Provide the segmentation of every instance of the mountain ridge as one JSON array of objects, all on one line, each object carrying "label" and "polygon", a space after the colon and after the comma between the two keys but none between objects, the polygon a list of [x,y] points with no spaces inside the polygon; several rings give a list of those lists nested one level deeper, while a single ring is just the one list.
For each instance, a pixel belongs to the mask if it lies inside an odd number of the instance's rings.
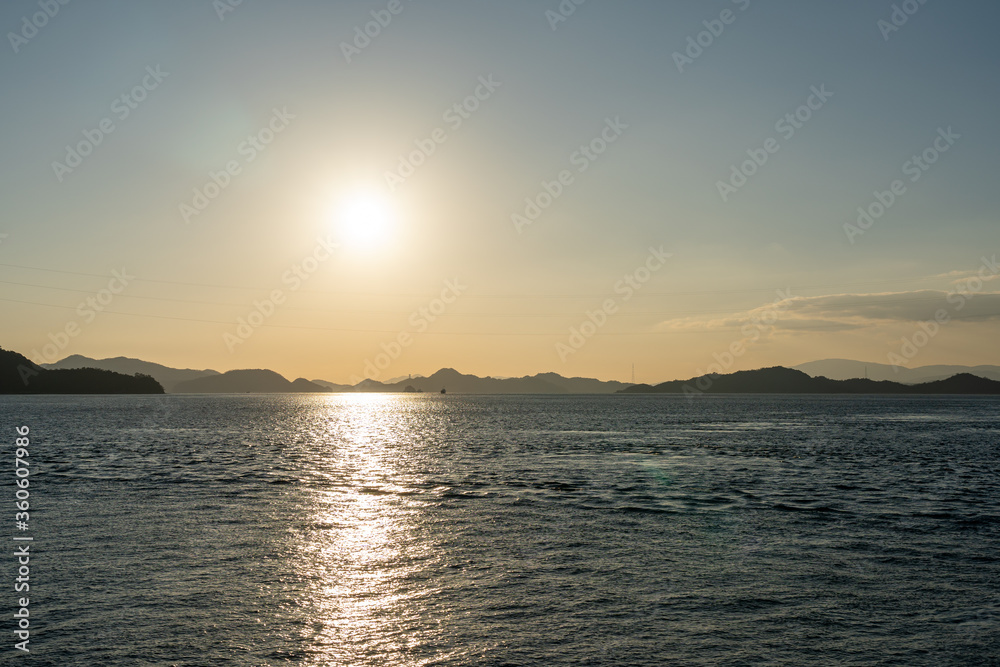
[{"label": "mountain ridge", "polygon": [[[355,385],[339,384],[320,379],[308,380],[304,378],[289,381],[276,372],[265,369],[241,369],[242,376],[210,370],[176,369],[155,363],[121,356],[98,360],[79,355],[72,355],[52,364],[41,364],[45,369],[97,368],[126,374],[130,371],[152,376],[169,393],[261,393],[339,392],[388,393],[411,391],[425,393],[438,393],[443,389],[450,393],[509,394],[600,394],[649,392],[668,383],[638,385],[617,381],[604,381],[591,378],[567,377],[551,371],[517,377],[483,377],[463,373],[445,366],[429,376],[411,376],[384,382],[368,378]],[[899,368],[888,365],[843,359],[825,359],[800,364],[789,369],[802,372],[811,377],[832,381],[861,380],[867,371],[869,382],[886,381],[904,386],[949,380],[956,375],[965,373],[1000,382],[1000,366],[981,365],[977,366],[941,365]],[[228,376],[226,380],[209,381],[205,378]],[[880,393],[879,385],[871,385],[871,391]],[[246,372],[257,372],[259,377],[254,378]],[[685,381],[675,380],[671,382],[692,382],[693,378]]]},{"label": "mountain ridge", "polygon": [[884,380],[860,379],[834,380],[824,377],[813,377],[800,370],[777,366],[753,370],[739,371],[729,374],[709,374],[682,380],[674,380],[654,385],[636,385],[618,393],[635,394],[664,393],[689,395],[710,394],[890,394],[909,395],[954,394],[1000,395],[1000,382],[966,373],[958,374],[946,379],[913,385]]},{"label": "mountain ridge", "polygon": [[449,393],[464,394],[474,393],[483,394],[610,394],[631,385],[627,383],[586,378],[567,378],[555,373],[542,373],[531,376],[504,379],[463,374],[452,368],[442,368],[428,377],[415,377],[393,383],[383,383],[376,380],[366,379],[354,386],[354,391],[373,393],[406,391],[408,387],[417,392],[439,392],[443,389]]},{"label": "mountain ridge", "polygon": [[181,382],[174,386],[174,393],[323,393],[331,391],[300,377],[292,382],[274,371],[266,369],[239,369],[220,374],[202,377]]},{"label": "mountain ridge", "polygon": [[0,394],[164,394],[163,388],[152,376],[141,374],[128,375],[108,370],[91,368],[69,369],[47,369],[32,362],[21,354],[0,348]]},{"label": "mountain ridge", "polygon": [[962,373],[968,373],[989,379],[1000,381],[1000,366],[990,365],[965,366],[942,364],[921,366],[910,368],[887,364],[835,358],[812,361],[790,367],[805,372],[813,377],[820,376],[835,380],[842,380],[867,377],[874,380],[889,380],[907,384],[912,384],[943,379]]},{"label": "mountain ridge", "polygon": [[95,359],[75,354],[50,364],[41,364],[42,368],[53,370],[92,368],[130,375],[137,373],[151,376],[163,387],[165,392],[172,393],[174,387],[177,383],[201,377],[220,374],[216,371],[212,370],[177,369],[153,362],[121,356],[102,359]]}]

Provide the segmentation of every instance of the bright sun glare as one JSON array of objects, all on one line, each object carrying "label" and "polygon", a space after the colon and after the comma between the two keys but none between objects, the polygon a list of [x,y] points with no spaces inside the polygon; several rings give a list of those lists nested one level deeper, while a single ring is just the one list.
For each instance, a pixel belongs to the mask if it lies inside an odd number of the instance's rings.
[{"label": "bright sun glare", "polygon": [[396,216],[391,203],[385,196],[375,192],[365,191],[354,193],[341,201],[336,213],[336,226],[338,239],[346,245],[367,249],[371,249],[384,245],[391,235]]}]

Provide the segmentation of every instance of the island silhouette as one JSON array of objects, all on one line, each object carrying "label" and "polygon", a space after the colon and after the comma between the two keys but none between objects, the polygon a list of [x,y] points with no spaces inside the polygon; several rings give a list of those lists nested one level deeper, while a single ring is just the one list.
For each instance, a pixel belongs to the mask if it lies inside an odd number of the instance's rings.
[{"label": "island silhouette", "polygon": [[127,375],[103,369],[85,368],[51,370],[35,364],[20,354],[0,348],[0,394],[165,394],[163,387],[152,376],[141,374]]},{"label": "island silhouette", "polygon": [[[932,381],[908,383],[864,378],[834,379],[780,366],[722,374],[709,374],[651,385],[563,376],[552,372],[513,378],[479,377],[444,368],[427,377],[413,376],[392,383],[366,379],[351,386],[301,378],[290,381],[275,371],[266,369],[240,369],[222,373],[212,370],[176,369],[150,362],[122,357],[100,360],[74,355],[53,364],[37,365],[19,354],[0,349],[0,393],[276,393],[325,393],[329,392],[463,394],[719,394],[730,393],[767,394],[963,394],[1000,395],[1000,382],[984,375],[993,375],[995,367],[982,366],[983,376],[963,371],[942,378],[940,372],[964,369],[960,366],[925,367],[929,370],[920,376],[920,369],[909,369],[909,377],[938,377]],[[840,359],[801,365],[807,367],[821,363],[842,365]]]},{"label": "island silhouette", "polygon": [[265,369],[247,369],[243,370],[235,370],[220,374],[206,376],[180,382],[173,386],[173,393],[310,393],[329,392],[333,390],[301,378],[290,382],[278,373]]},{"label": "island silhouette", "polygon": [[782,394],[983,394],[993,395],[1000,394],[1000,382],[966,373],[957,374],[946,379],[910,385],[886,380],[879,381],[861,378],[835,381],[825,377],[812,377],[804,372],[779,366],[755,370],[739,371],[729,374],[708,374],[684,380],[675,380],[655,385],[641,384],[626,388],[618,393],[635,394],[662,393],[696,395],[706,393],[716,394],[739,393]]}]

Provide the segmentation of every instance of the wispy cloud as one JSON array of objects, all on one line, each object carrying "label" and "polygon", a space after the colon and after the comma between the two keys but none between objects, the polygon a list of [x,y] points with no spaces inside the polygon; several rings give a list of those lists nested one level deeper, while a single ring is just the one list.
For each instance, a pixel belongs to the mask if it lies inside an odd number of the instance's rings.
[{"label": "wispy cloud", "polygon": [[668,320],[661,323],[660,328],[666,330],[727,330],[758,322],[772,311],[779,310],[781,315],[774,321],[774,329],[792,332],[813,331],[838,331],[856,329],[897,322],[918,322],[934,318],[935,312],[943,308],[948,310],[953,320],[987,320],[1000,319],[1000,292],[979,292],[971,299],[953,291],[931,290],[862,294],[841,294],[805,297],[791,297],[778,303],[719,317],[687,317]]},{"label": "wispy cloud", "polygon": [[971,279],[978,279],[985,283],[997,280],[1000,280],[1000,274],[994,274],[986,275],[981,271],[955,270],[949,272],[928,276],[927,280],[936,280],[947,281],[948,284],[955,285],[965,283]]}]

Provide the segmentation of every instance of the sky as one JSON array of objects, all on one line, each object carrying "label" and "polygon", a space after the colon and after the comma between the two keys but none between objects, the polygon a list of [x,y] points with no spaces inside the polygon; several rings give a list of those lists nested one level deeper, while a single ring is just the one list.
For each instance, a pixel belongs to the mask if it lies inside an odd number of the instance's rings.
[{"label": "sky", "polygon": [[271,368],[286,376],[344,382],[431,373],[443,367],[496,378],[546,372],[629,381],[652,382],[837,357],[910,367],[931,364],[1000,364],[997,157],[1000,153],[1000,42],[995,38],[1000,9],[993,1],[775,1],[385,0],[366,2],[183,0],[164,2],[13,0],[0,5],[3,143],[0,153],[0,346],[48,363],[75,353],[97,358],[127,356],[184,368]]}]

